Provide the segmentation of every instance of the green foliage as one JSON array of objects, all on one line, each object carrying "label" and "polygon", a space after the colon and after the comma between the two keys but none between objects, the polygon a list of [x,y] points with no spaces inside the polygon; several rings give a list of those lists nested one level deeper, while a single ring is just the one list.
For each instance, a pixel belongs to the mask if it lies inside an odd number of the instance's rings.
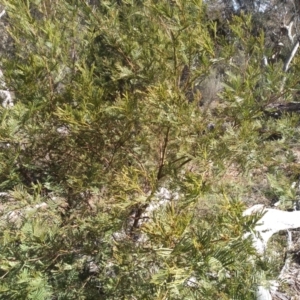
[{"label": "green foliage", "polygon": [[[277,122],[263,117],[263,106],[269,103],[275,93],[280,93],[280,74],[276,68],[262,68],[261,61],[264,50],[264,34],[252,37],[250,16],[235,17],[230,24],[231,36],[227,39],[219,39],[201,1],[193,0],[183,1],[102,1],[95,7],[86,1],[4,1],[9,15],[9,31],[15,45],[12,57],[1,59],[7,84],[15,93],[15,105],[11,108],[0,108],[0,190],[6,193],[1,200],[0,235],[0,293],[7,299],[252,299],[260,271],[249,258],[254,252],[250,239],[243,238],[247,232],[253,231],[259,216],[243,217],[244,204],[223,184],[229,167],[234,166],[240,174],[247,174],[263,162],[274,168],[270,157],[275,151],[260,130],[265,127],[270,131],[276,127],[289,142],[294,137],[290,126],[297,123],[297,117],[290,121],[286,117]],[[199,105],[204,100],[199,87],[210,74],[223,68],[225,84],[215,108],[204,109]],[[162,203],[158,193],[164,187],[173,194]]]}]

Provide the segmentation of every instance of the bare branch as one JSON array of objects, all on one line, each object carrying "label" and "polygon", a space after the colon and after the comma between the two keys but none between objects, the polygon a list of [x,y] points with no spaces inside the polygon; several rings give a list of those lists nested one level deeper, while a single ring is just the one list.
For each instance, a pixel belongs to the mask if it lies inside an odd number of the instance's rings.
[{"label": "bare branch", "polygon": [[294,39],[296,35],[291,33],[293,32],[292,31],[294,23],[294,16],[287,25],[284,21],[281,26],[281,31],[286,34],[287,34],[288,38],[292,45],[294,43]]},{"label": "bare branch", "polygon": [[0,14],[0,19],[5,15],[6,11],[4,9]]},{"label": "bare branch", "polygon": [[288,71],[289,67],[290,64],[296,54],[299,47],[299,40],[297,40],[297,41],[294,45],[292,50],[290,54],[286,60],[283,67],[283,71],[286,72]]}]

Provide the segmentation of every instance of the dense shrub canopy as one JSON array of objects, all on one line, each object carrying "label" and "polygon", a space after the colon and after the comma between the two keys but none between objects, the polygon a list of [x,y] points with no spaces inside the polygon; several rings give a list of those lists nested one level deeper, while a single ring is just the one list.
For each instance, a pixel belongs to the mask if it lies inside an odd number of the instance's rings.
[{"label": "dense shrub canopy", "polygon": [[[266,266],[254,263],[255,252],[249,239],[244,238],[245,233],[253,230],[259,216],[243,217],[245,195],[251,190],[254,171],[261,170],[269,174],[272,190],[264,191],[291,200],[291,196],[271,180],[280,177],[287,187],[298,176],[291,147],[298,139],[298,116],[288,114],[275,120],[269,106],[277,100],[288,102],[294,99],[298,83],[293,74],[299,68],[295,65],[290,73],[282,72],[282,61],[267,66],[262,63],[264,55],[268,55],[263,31],[255,30],[251,16],[246,14],[232,15],[226,22],[226,36],[201,0],[91,1],[37,1],[3,0],[7,10],[6,29],[13,43],[8,55],[2,55],[1,62],[6,87],[14,93],[14,107],[0,107],[0,188],[1,192],[0,243],[0,294],[6,299],[253,299],[255,289]],[[238,183],[232,184],[231,177],[241,178]]]}]

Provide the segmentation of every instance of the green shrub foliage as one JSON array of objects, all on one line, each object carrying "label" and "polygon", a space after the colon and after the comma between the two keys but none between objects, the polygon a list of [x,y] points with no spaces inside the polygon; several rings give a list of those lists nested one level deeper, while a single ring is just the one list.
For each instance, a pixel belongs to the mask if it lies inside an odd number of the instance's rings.
[{"label": "green shrub foliage", "polygon": [[[252,35],[250,16],[240,15],[227,22],[228,37],[219,37],[215,23],[207,17],[206,8],[200,0],[91,1],[83,0],[3,0],[7,10],[7,29],[14,43],[9,56],[2,55],[1,63],[6,85],[15,95],[13,108],[0,107],[0,187],[1,191],[0,244],[0,299],[252,299],[260,272],[251,259],[255,254],[250,239],[243,238],[245,233],[253,230],[259,216],[243,217],[244,204],[230,186],[221,183],[231,165],[243,175],[265,163],[269,167],[278,170],[271,157],[276,152],[267,137],[276,129],[289,142],[294,135],[287,130],[297,123],[297,118],[270,119],[264,116],[264,107],[282,94],[281,86],[283,75],[278,65],[263,67],[264,33]],[[223,88],[218,90],[206,80],[213,75],[215,82],[223,81]],[[285,86],[295,84],[288,73]],[[162,193],[168,194],[167,199],[159,198]],[[291,96],[287,87],[285,97]]]}]

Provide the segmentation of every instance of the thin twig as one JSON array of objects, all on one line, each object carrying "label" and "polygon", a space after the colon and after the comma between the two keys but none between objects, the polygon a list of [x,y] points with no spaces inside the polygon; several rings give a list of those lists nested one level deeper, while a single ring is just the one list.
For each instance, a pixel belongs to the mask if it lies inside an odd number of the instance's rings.
[{"label": "thin twig", "polygon": [[163,176],[163,169],[165,164],[166,150],[168,145],[169,137],[170,127],[168,127],[167,130],[166,135],[165,135],[163,144],[162,148],[160,152],[160,159],[159,168],[158,172],[157,177],[158,180],[162,178]]}]

